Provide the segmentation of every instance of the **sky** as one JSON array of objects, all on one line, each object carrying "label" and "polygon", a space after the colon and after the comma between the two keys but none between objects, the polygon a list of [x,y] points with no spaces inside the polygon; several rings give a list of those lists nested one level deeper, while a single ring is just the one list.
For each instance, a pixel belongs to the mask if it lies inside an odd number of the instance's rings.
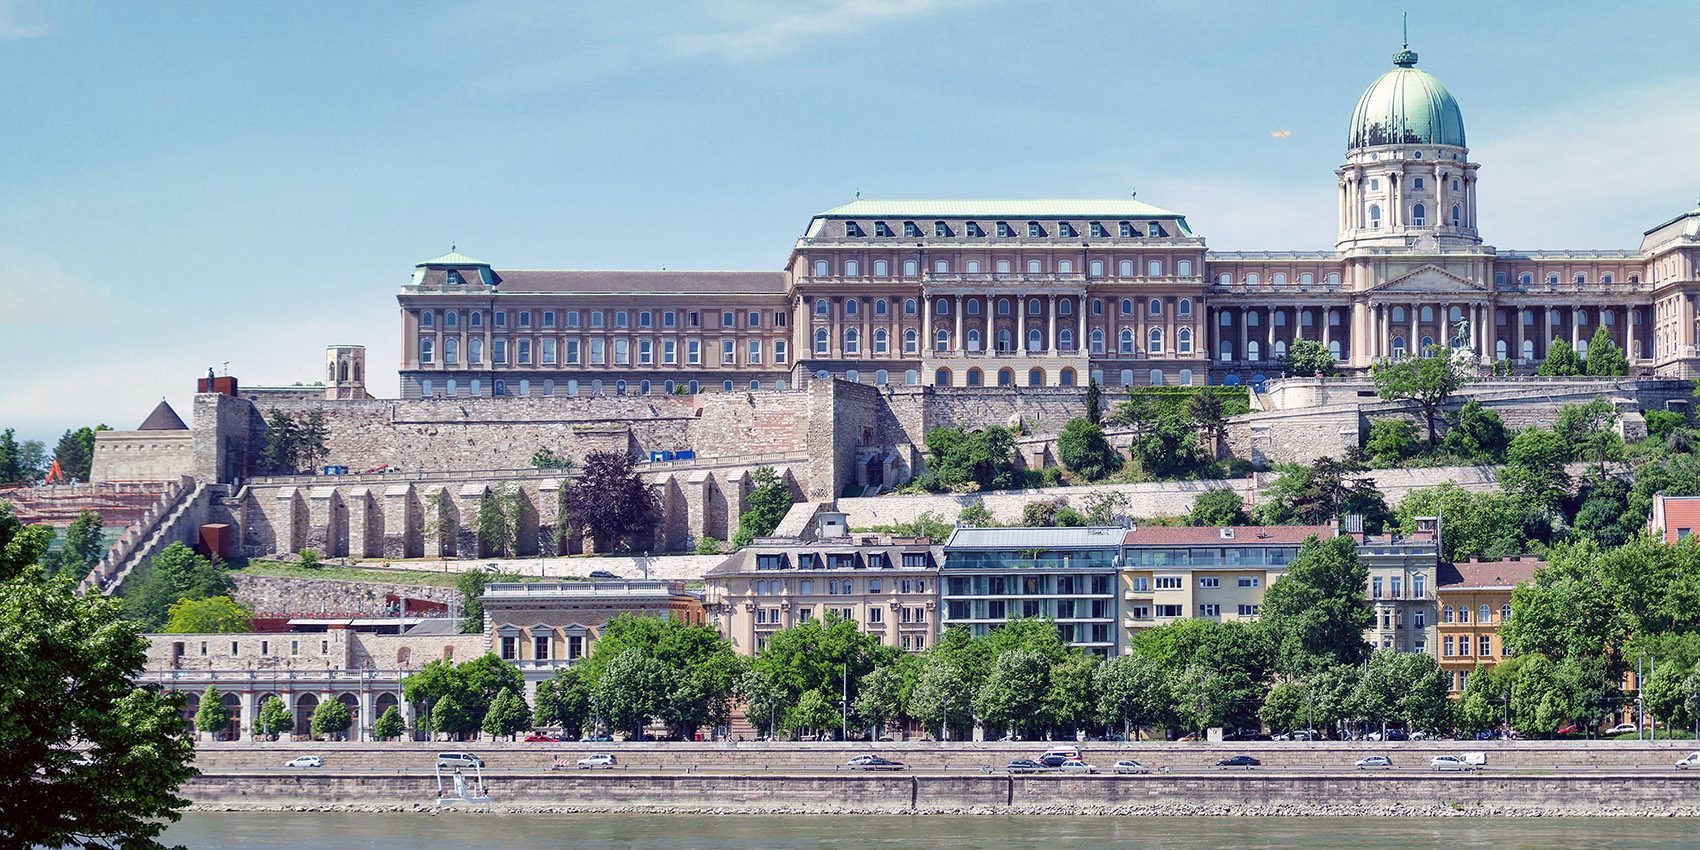
[{"label": "sky", "polygon": [[[1400,4],[1378,2],[1232,3],[1213,0],[738,0],[635,3],[509,0],[421,2],[63,2],[0,0],[0,85],[6,88],[0,160],[0,335],[11,367],[0,373],[0,427],[52,444],[65,429],[100,423],[134,429],[163,396],[187,418],[195,380],[210,366],[255,386],[318,380],[327,344],[367,345],[371,392],[397,395],[398,294],[416,263],[456,247],[501,269],[779,269],[813,213],[862,198],[1138,198],[1183,213],[1214,250],[1329,249],[1335,233],[1335,180],[1352,106],[1400,46]],[[1700,191],[1699,1],[1488,3],[1439,1],[1411,10],[1410,47],[1459,100],[1479,177],[1480,226],[1488,244],[1514,249],[1637,248],[1641,232],[1695,207]]]}]

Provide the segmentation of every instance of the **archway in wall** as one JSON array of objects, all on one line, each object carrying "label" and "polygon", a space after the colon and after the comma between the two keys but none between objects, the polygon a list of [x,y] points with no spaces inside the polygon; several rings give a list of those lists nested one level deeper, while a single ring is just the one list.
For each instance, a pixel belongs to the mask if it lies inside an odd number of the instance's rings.
[{"label": "archway in wall", "polygon": [[1043,368],[1035,367],[1029,370],[1028,377],[1028,386],[1033,387],[1041,387],[1045,385],[1045,372]]},{"label": "archway in wall", "polygon": [[951,386],[952,381],[951,371],[947,368],[939,368],[935,374],[935,386]]},{"label": "archway in wall", "polygon": [[241,716],[242,712],[240,695],[236,693],[223,693],[221,699],[222,706],[229,712],[229,721],[224,729],[220,730],[217,734],[218,739],[226,741],[235,741],[240,739],[241,733]]},{"label": "archway in wall", "polygon": [[358,696],[351,693],[344,693],[337,698],[348,710],[351,720],[349,728],[339,740],[358,740],[360,731],[363,727]]},{"label": "archway in wall", "polygon": [[195,716],[199,708],[200,694],[193,691],[182,692],[185,698],[182,714],[185,734],[193,737],[196,731],[194,723]]},{"label": "archway in wall", "polygon": [[311,736],[311,718],[319,703],[319,699],[315,693],[304,693],[298,695],[295,701],[295,719],[294,734]]}]

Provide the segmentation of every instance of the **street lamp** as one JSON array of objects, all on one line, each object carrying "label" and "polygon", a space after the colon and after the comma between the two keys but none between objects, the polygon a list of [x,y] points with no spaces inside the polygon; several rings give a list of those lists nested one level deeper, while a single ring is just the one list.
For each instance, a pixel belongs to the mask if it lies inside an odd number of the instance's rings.
[{"label": "street lamp", "polygon": [[848,704],[847,687],[848,663],[846,659],[843,663],[843,669],[841,685],[841,711],[842,731],[841,740],[848,741],[848,732],[847,709]]}]

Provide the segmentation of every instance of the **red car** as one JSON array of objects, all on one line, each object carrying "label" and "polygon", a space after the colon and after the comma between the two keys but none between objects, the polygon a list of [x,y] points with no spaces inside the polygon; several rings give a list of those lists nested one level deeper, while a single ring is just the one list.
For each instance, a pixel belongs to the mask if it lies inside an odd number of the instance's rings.
[{"label": "red car", "polygon": [[1576,724],[1571,724],[1557,730],[1556,734],[1575,734],[1582,731],[1580,727]]},{"label": "red car", "polygon": [[566,740],[560,737],[543,734],[532,734],[523,739],[527,742],[561,742]]}]

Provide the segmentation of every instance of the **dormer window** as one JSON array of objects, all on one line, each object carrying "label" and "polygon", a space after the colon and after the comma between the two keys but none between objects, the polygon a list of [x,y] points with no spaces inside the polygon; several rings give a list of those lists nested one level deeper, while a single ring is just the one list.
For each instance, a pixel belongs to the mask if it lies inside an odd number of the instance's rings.
[{"label": "dormer window", "polygon": [[846,237],[863,237],[864,233],[858,224],[854,222],[845,222],[845,233]]},{"label": "dormer window", "polygon": [[904,221],[904,237],[915,238],[920,236],[920,232],[918,227],[914,221]]},{"label": "dormer window", "polygon": [[451,269],[446,271],[447,285],[459,285],[463,282],[461,276],[458,270]]},{"label": "dormer window", "polygon": [[1058,236],[1065,237],[1074,237],[1078,236],[1078,232],[1074,229],[1072,225],[1066,222],[1062,222],[1058,224]]},{"label": "dormer window", "polygon": [[1228,540],[1232,540],[1235,536],[1234,529],[1229,527],[1224,527],[1219,529],[1221,539]]},{"label": "dormer window", "polygon": [[966,223],[965,227],[966,235],[973,237],[984,237],[986,232],[975,222],[970,221]]},{"label": "dormer window", "polygon": [[935,237],[941,238],[945,238],[952,235],[949,226],[943,221],[935,221],[934,233]]},{"label": "dormer window", "polygon": [[875,233],[876,237],[889,237],[893,235],[888,225],[884,221],[875,222]]},{"label": "dormer window", "polygon": [[1095,221],[1090,223],[1089,230],[1091,237],[1096,238],[1102,238],[1106,236],[1106,232],[1100,222]]},{"label": "dormer window", "polygon": [[1132,238],[1135,234],[1131,222],[1123,221],[1119,223],[1119,235],[1124,238]]},{"label": "dormer window", "polygon": [[996,232],[998,237],[1003,238],[1007,238],[1012,236],[1013,232],[1007,222],[999,221],[996,226]]},{"label": "dormer window", "polygon": [[1035,221],[1029,221],[1027,228],[1027,235],[1031,238],[1038,238],[1046,235],[1041,225]]}]

